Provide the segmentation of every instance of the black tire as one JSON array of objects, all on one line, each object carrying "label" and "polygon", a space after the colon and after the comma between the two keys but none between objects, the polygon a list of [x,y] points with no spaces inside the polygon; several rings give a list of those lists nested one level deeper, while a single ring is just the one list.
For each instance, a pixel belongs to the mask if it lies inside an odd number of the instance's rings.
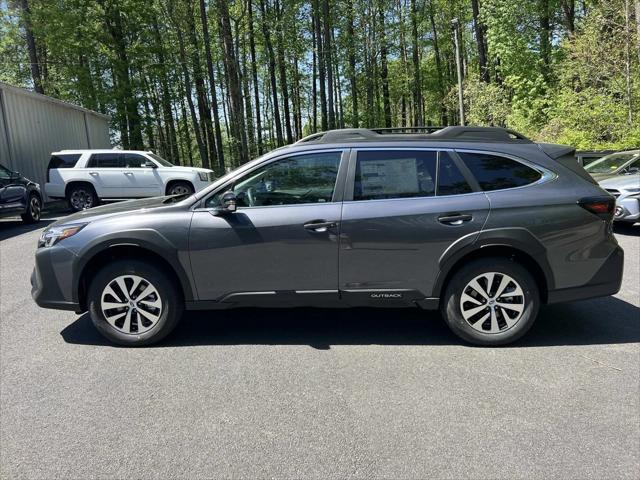
[{"label": "black tire", "polygon": [[21,214],[22,221],[26,224],[32,224],[40,221],[42,208],[42,201],[41,197],[37,194],[32,192],[29,196],[27,202],[27,207],[25,213]]},{"label": "black tire", "polygon": [[170,185],[167,189],[167,195],[181,195],[179,194],[191,195],[195,192],[194,188],[192,184],[186,181],[177,181],[170,184]]},{"label": "black tire", "polygon": [[[184,306],[184,302],[179,289],[170,276],[163,270],[143,261],[133,260],[121,260],[109,264],[99,271],[91,283],[87,297],[90,316],[94,325],[102,335],[112,342],[124,346],[146,346],[160,341],[168,335],[175,327],[181,318]],[[129,334],[122,331],[123,326],[115,322],[115,326],[109,323],[101,306],[103,292],[117,277],[132,275],[141,277],[157,291],[162,307],[155,323],[147,322],[136,310],[136,306],[139,310],[141,298],[135,297],[136,289],[132,290],[130,305],[131,311]],[[143,326],[149,329],[141,333],[133,332],[134,326],[139,326],[140,319],[150,325]],[[107,315],[111,314],[113,320],[120,310],[107,309]],[[137,294],[142,295],[146,285],[141,282],[138,288]],[[105,294],[105,301],[111,301],[111,297]],[[122,290],[117,290],[118,295],[122,295]],[[122,296],[120,301],[125,300],[123,304],[128,302]],[[125,280],[127,287],[132,285]]]},{"label": "black tire", "polygon": [[[463,266],[453,275],[446,287],[441,309],[442,315],[450,329],[463,340],[476,345],[489,346],[504,345],[515,341],[523,336],[532,326],[538,313],[540,302],[539,290],[536,281],[524,267],[513,260],[498,257],[474,260]],[[499,273],[494,278],[486,300],[483,295],[476,295],[474,288],[468,289],[470,282],[478,277],[491,272]],[[493,296],[498,291],[505,274],[517,283],[509,283],[504,295],[499,298]],[[486,305],[487,306],[466,320],[461,308],[464,304],[465,312],[468,316],[473,308]],[[461,304],[461,298],[465,291],[476,297],[475,302],[465,302]],[[500,330],[495,333],[490,333],[493,318],[492,309],[495,313],[497,326]],[[510,327],[505,319],[504,314],[508,316],[514,315],[515,322]],[[488,284],[488,277],[481,277],[479,282],[483,287]],[[522,301],[522,309],[519,319],[517,317],[518,312],[511,308],[519,308]],[[498,305],[511,304],[505,309]],[[486,316],[489,312],[489,318],[479,323]],[[514,295],[520,291],[524,295]],[[511,305],[512,301],[518,305]]]},{"label": "black tire", "polygon": [[76,212],[97,206],[99,205],[99,200],[94,188],[89,184],[77,184],[70,187],[67,192],[67,200],[71,209]]}]

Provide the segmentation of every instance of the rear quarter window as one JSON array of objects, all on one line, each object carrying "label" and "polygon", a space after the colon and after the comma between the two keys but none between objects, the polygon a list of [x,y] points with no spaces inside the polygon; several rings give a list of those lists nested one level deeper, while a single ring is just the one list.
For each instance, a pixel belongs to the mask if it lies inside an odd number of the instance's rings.
[{"label": "rear quarter window", "polygon": [[541,177],[540,172],[528,166],[514,160],[501,156],[483,153],[479,153],[457,152],[477,180],[482,190],[487,191],[498,190],[518,187],[527,185],[538,181]]},{"label": "rear quarter window", "polygon": [[48,167],[49,169],[70,168],[74,168],[81,155],[79,154],[60,154],[58,155],[52,155]]}]

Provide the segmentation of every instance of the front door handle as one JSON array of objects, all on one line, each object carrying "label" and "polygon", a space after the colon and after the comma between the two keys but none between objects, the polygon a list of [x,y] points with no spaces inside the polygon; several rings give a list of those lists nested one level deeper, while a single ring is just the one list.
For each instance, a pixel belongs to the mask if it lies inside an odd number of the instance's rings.
[{"label": "front door handle", "polygon": [[125,175],[129,176],[133,175],[133,172],[124,172]]},{"label": "front door handle", "polygon": [[89,171],[90,175],[94,176],[98,176],[98,172],[90,172]]},{"label": "front door handle", "polygon": [[468,214],[462,214],[456,213],[454,214],[442,215],[438,217],[438,221],[443,224],[456,226],[457,225],[461,225],[465,222],[472,220],[472,215]]},{"label": "front door handle", "polygon": [[338,223],[339,222],[333,221],[318,220],[314,220],[304,224],[303,227],[308,230],[321,233],[326,232],[329,228],[333,228],[337,227]]}]

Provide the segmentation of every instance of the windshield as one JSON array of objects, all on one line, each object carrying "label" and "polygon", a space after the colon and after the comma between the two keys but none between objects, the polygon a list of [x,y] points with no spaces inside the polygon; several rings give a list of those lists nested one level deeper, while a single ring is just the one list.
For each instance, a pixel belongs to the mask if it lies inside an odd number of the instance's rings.
[{"label": "windshield", "polygon": [[633,159],[639,156],[640,154],[636,153],[620,153],[606,156],[586,166],[585,170],[590,173],[614,173],[628,162]]},{"label": "windshield", "polygon": [[157,155],[153,153],[148,153],[149,156],[153,158],[156,162],[160,163],[162,166],[167,167],[173,167],[174,165],[168,161]]}]

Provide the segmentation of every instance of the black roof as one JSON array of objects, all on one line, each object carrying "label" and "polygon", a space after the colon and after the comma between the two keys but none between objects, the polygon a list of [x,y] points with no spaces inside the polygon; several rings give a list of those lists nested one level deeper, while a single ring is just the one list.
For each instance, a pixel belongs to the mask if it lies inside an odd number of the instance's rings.
[{"label": "black roof", "polygon": [[364,128],[354,128],[334,130],[312,134],[299,140],[295,145],[306,144],[318,144],[364,142],[371,141],[379,142],[392,141],[471,141],[517,143],[533,143],[530,139],[510,129],[491,127],[448,126],[446,127],[409,127],[368,129]]}]

